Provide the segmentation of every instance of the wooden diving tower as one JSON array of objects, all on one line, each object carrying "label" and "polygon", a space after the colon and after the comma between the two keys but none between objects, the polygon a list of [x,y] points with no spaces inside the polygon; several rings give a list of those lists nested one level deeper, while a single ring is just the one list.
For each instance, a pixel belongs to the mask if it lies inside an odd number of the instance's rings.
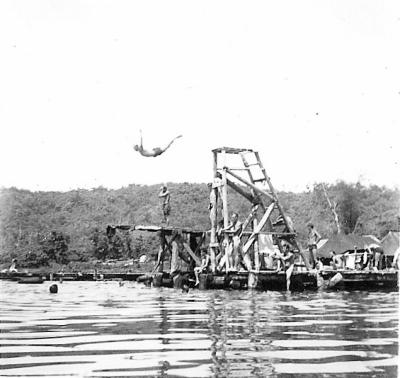
[{"label": "wooden diving tower", "polygon": [[[301,251],[296,239],[296,234],[291,219],[285,215],[270,179],[260,159],[259,153],[251,149],[245,149],[222,147],[213,150],[214,174],[214,183],[210,197],[210,203],[211,239],[210,243],[212,266],[212,270],[215,271],[215,260],[221,252],[227,257],[227,247],[221,251],[221,247],[217,240],[218,216],[218,202],[222,201],[222,213],[225,230],[229,225],[229,211],[228,186],[250,202],[251,210],[243,223],[241,235],[242,257],[248,256],[249,266],[244,267],[249,271],[254,270],[258,272],[260,268],[260,260],[258,244],[259,235],[268,235],[272,237],[274,243],[283,255],[283,244],[289,245],[292,252],[300,256],[307,270],[310,269],[309,261]],[[230,161],[233,154],[239,164],[231,167]],[[226,247],[230,233],[223,231]],[[228,263],[225,267],[228,271]]]},{"label": "wooden diving tower", "polygon": [[[211,228],[207,230],[197,230],[164,226],[139,226],[129,225],[109,226],[111,231],[117,229],[156,232],[159,238],[158,258],[152,273],[141,278],[152,282],[154,286],[170,286],[179,287],[194,284],[194,269],[201,266],[201,255],[208,254],[210,263],[200,274],[200,289],[215,288],[229,288],[242,289],[246,288],[275,289],[286,289],[287,280],[284,267],[273,269],[266,267],[264,261],[264,251],[260,248],[265,240],[269,241],[269,250],[276,249],[282,256],[286,247],[295,255],[295,268],[291,277],[291,289],[317,288],[317,275],[315,271],[310,271],[309,261],[302,253],[296,239],[296,234],[291,219],[285,214],[269,177],[260,159],[259,153],[251,149],[221,147],[213,150],[213,179],[210,185],[209,212]],[[249,207],[248,214],[240,214],[242,225],[239,235],[230,229],[230,211],[237,212],[237,209],[231,208],[231,190],[248,200]],[[232,241],[234,237],[241,239],[238,248],[239,265],[232,267]],[[169,273],[164,269],[166,256],[170,256]]]}]

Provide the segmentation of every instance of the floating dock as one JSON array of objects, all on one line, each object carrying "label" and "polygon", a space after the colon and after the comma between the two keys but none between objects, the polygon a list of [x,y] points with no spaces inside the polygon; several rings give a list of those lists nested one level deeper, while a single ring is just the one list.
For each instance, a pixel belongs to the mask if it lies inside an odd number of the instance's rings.
[{"label": "floating dock", "polygon": [[[203,290],[215,289],[234,290],[244,290],[253,289],[266,291],[271,290],[286,290],[286,272],[261,271],[255,272],[203,273],[199,275],[199,285],[195,287],[195,278],[193,272],[184,272],[171,276],[169,272],[153,273],[134,272],[128,273],[81,273],[53,273],[35,274],[22,272],[14,273],[0,273],[0,280],[6,280],[30,284],[29,279],[35,277],[40,278],[44,281],[133,281],[140,282],[153,287],[181,288],[185,287]],[[369,271],[365,272],[359,271],[346,271],[342,271],[298,272],[292,274],[289,291],[322,290],[399,290],[398,271]],[[342,275],[340,279],[335,285],[329,286],[333,278],[338,274]]]},{"label": "floating dock", "polygon": [[[385,270],[377,271],[366,271],[344,270],[337,270],[333,271],[321,271],[320,274],[323,279],[328,283],[328,288],[335,290],[374,290],[385,289],[398,290],[399,286],[399,282],[398,271],[389,271]],[[338,277],[337,282],[335,282],[334,276]]]}]

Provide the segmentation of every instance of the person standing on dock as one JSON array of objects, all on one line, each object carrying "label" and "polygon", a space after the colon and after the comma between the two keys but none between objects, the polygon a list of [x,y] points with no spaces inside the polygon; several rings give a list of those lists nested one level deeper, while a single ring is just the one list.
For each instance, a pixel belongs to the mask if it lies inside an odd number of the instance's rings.
[{"label": "person standing on dock", "polygon": [[161,207],[163,215],[163,218],[162,223],[166,223],[168,226],[170,211],[170,193],[168,190],[166,185],[163,185],[160,189],[159,195],[158,195],[161,201]]},{"label": "person standing on dock", "polygon": [[331,264],[330,264],[333,270],[343,269],[343,264],[342,257],[336,254],[336,252],[332,250],[330,253]]},{"label": "person standing on dock", "polygon": [[315,267],[316,256],[317,244],[321,239],[321,235],[317,232],[312,223],[309,223],[307,227],[308,227],[308,247],[310,255],[310,261],[313,268]]},{"label": "person standing on dock", "polygon": [[294,267],[294,255],[291,251],[291,247],[289,244],[285,244],[283,248],[283,255],[281,258],[285,271],[287,287],[288,291],[290,287],[290,281],[291,277]]},{"label": "person standing on dock", "polygon": [[228,255],[228,259],[227,263],[229,268],[228,269],[234,270],[238,270],[239,261],[240,253],[239,255],[240,239],[240,235],[242,228],[242,224],[239,220],[239,214],[234,212],[231,217],[231,221],[229,225],[224,231],[229,231],[233,232],[232,237],[231,248],[228,248],[229,253]]}]

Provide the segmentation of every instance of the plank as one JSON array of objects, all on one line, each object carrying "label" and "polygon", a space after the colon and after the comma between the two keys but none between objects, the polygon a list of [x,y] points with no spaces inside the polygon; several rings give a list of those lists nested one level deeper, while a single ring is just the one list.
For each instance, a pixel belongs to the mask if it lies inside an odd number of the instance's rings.
[{"label": "plank", "polygon": [[193,259],[196,263],[197,266],[201,266],[201,261],[192,250],[188,244],[184,242],[183,245],[185,249],[188,253]]},{"label": "plank", "polygon": [[262,229],[269,218],[274,208],[275,204],[276,203],[272,203],[267,209],[256,228],[254,230],[246,243],[243,248],[243,253],[247,253],[248,250],[261,230]]},{"label": "plank", "polygon": [[225,171],[238,180],[252,188],[255,191],[266,196],[272,200],[275,201],[275,200],[274,196],[264,190],[261,189],[255,185],[243,178],[226,168]]}]

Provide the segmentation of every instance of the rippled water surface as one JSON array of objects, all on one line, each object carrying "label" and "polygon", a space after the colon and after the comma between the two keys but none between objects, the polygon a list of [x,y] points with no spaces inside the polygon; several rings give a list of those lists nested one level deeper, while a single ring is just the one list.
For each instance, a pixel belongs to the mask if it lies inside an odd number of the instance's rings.
[{"label": "rippled water surface", "polygon": [[39,285],[24,285],[2,281],[0,285],[0,357],[0,376],[15,377],[122,377],[130,376],[195,377],[229,376],[234,377],[293,376],[305,375],[355,377],[363,376],[386,377],[397,377],[398,339],[398,292],[313,292],[303,293],[232,291],[192,291],[185,293],[172,289],[148,288],[132,282],[125,282],[122,286],[117,282],[65,282],[59,285],[59,294],[49,294],[49,282]]}]

